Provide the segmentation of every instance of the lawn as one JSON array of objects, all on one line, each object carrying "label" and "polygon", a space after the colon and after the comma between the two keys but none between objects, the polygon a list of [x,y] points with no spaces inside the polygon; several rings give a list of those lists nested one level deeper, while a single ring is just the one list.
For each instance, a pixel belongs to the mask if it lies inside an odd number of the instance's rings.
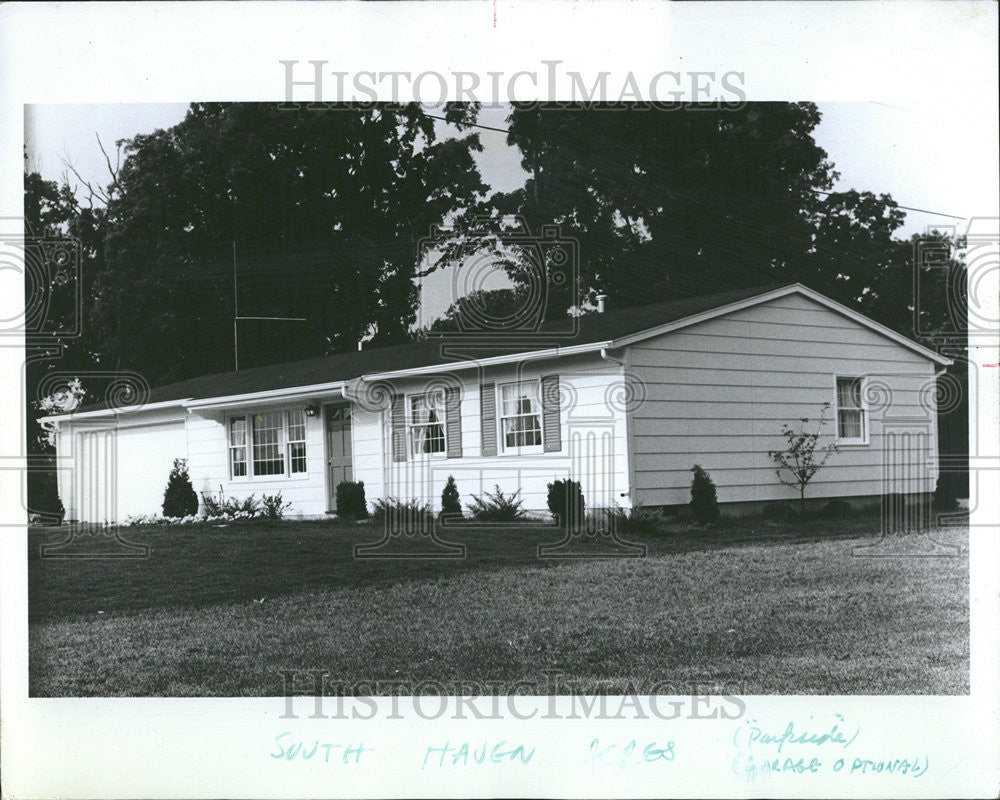
[{"label": "lawn", "polygon": [[[961,694],[969,692],[968,534],[964,529],[879,539],[877,518],[783,524],[753,520],[710,532],[676,526],[654,534],[628,537],[646,548],[645,557],[615,558],[604,542],[582,544],[572,554],[592,557],[539,559],[537,546],[560,539],[551,528],[527,526],[516,530],[449,529],[442,537],[466,547],[463,559],[356,558],[353,546],[380,540],[377,528],[320,522],[286,522],[129,529],[128,538],[150,545],[149,557],[142,560],[39,558],[40,547],[66,535],[42,528],[29,532],[30,693],[34,696],[281,696],[283,670],[322,670],[339,684],[405,680],[409,689],[475,683],[497,692],[520,681],[547,687],[546,671],[559,673],[562,690],[590,693],[656,690],[658,684],[720,694]],[[113,549],[114,543],[99,536],[70,545]],[[395,545],[424,548],[426,541],[394,541]]]}]

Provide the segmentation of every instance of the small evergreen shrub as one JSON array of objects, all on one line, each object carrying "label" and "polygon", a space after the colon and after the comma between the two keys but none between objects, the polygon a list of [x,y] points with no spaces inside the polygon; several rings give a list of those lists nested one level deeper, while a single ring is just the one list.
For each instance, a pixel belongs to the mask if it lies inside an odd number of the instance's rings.
[{"label": "small evergreen shrub", "polygon": [[184,517],[196,514],[199,506],[198,497],[193,488],[188,472],[186,459],[174,459],[173,467],[169,475],[162,505],[163,515],[167,517]]},{"label": "small evergreen shrub", "polygon": [[946,512],[954,511],[958,509],[956,481],[952,479],[954,476],[946,473],[939,476],[937,480],[934,496],[934,507],[937,511]]},{"label": "small evergreen shrub", "polygon": [[841,499],[834,499],[824,505],[821,512],[821,516],[826,519],[846,519],[852,517],[855,512],[852,506],[847,502]]},{"label": "small evergreen shrub", "polygon": [[346,519],[366,519],[369,515],[365,493],[364,482],[343,481],[336,486],[337,515]]},{"label": "small evergreen shrub", "polygon": [[462,508],[460,500],[460,496],[454,476],[449,475],[445,486],[441,495],[441,516],[456,517],[462,517]]},{"label": "small evergreen shrub", "polygon": [[562,528],[577,528],[583,523],[585,511],[585,501],[580,483],[570,479],[565,480],[557,480],[547,485],[547,507]]},{"label": "small evergreen shrub", "polygon": [[474,501],[467,506],[470,513],[477,521],[486,522],[511,522],[521,520],[526,516],[522,508],[523,500],[519,499],[520,489],[506,497],[497,484],[493,493],[486,492],[481,496],[472,495]]},{"label": "small evergreen shrub", "polygon": [[691,487],[691,500],[689,506],[692,518],[696,522],[700,524],[710,524],[715,522],[719,516],[716,488],[708,473],[697,464],[692,468],[693,476]]}]

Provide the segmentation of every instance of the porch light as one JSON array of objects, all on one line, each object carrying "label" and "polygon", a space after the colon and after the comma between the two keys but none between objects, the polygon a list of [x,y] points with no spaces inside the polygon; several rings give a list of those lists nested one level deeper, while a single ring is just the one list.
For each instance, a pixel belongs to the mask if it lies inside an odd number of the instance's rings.
[{"label": "porch light", "polygon": [[319,409],[316,404],[311,404],[306,406],[304,410],[307,417],[313,417],[317,415]]}]

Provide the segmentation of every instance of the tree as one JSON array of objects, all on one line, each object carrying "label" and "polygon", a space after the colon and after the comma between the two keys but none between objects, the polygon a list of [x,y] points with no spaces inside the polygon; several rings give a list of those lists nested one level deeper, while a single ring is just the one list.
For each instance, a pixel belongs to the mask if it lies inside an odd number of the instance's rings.
[{"label": "tree", "polygon": [[775,473],[782,484],[798,490],[800,498],[800,514],[804,515],[805,511],[804,497],[807,486],[818,471],[823,467],[830,455],[838,451],[836,443],[832,442],[822,447],[817,447],[825,419],[825,415],[830,406],[828,402],[823,404],[821,414],[815,431],[806,431],[805,427],[811,421],[807,418],[800,418],[802,430],[796,431],[786,423],[782,428],[781,434],[785,439],[785,446],[782,450],[769,452],[769,456],[778,466]]},{"label": "tree", "polygon": [[701,524],[712,524],[718,519],[719,515],[716,486],[709,475],[701,466],[696,464],[692,469],[693,475],[691,487],[691,498],[689,506],[692,517],[695,521]]},{"label": "tree", "polygon": [[[112,354],[114,363],[143,373],[160,383],[233,367],[233,267],[238,269],[239,312],[246,316],[305,317],[306,322],[240,322],[241,367],[354,349],[359,338],[372,334],[377,342],[403,340],[415,316],[418,243],[435,227],[473,208],[486,190],[471,155],[482,147],[474,134],[439,141],[435,121],[415,105],[379,105],[363,110],[339,108],[285,110],[274,104],[193,104],[179,125],[127,140],[115,191],[107,206],[106,265],[93,297],[93,323],[102,353]],[[459,128],[476,118],[477,107],[450,105],[443,114]],[[438,262],[449,257],[447,236],[433,255]]]},{"label": "tree", "polygon": [[[534,233],[551,224],[578,243],[580,280],[551,293],[550,316],[557,316],[599,292],[607,294],[615,308],[781,282],[800,281],[860,311],[899,244],[893,237],[905,217],[890,195],[854,191],[832,192],[838,173],[812,135],[822,116],[812,103],[750,103],[736,110],[691,104],[659,109],[629,106],[588,110],[515,105],[509,119],[509,143],[519,148],[529,178],[522,189],[492,197],[495,217],[510,229],[525,225]],[[508,272],[516,283],[525,287],[535,266],[526,258],[512,260]]]},{"label": "tree", "polygon": [[441,516],[462,517],[462,508],[460,500],[460,495],[453,475],[449,475],[441,496]]},{"label": "tree", "polygon": [[199,505],[198,497],[194,490],[189,476],[186,459],[179,458],[174,460],[165,491],[162,506],[163,516],[168,517],[187,517],[197,513]]},{"label": "tree", "polygon": [[433,333],[478,330],[503,330],[506,325],[519,323],[519,315],[524,311],[526,302],[526,293],[521,287],[473,291],[452,303],[444,313],[427,328],[427,332]]}]

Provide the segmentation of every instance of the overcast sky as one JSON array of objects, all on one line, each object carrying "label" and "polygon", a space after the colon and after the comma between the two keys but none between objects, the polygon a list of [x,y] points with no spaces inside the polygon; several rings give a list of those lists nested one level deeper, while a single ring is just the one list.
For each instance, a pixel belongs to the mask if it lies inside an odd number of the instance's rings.
[{"label": "overcast sky", "polygon": [[[997,182],[999,170],[996,122],[982,115],[963,116],[944,113],[930,98],[923,107],[904,107],[879,103],[818,103],[823,119],[813,134],[819,145],[824,148],[842,176],[837,188],[887,192],[901,205],[956,216],[962,219],[909,210],[900,235],[907,236],[932,227],[955,226],[963,232],[968,217],[1000,216]],[[187,104],[33,105],[25,109],[28,167],[55,181],[64,173],[63,158],[69,159],[86,179],[105,183],[108,171],[96,139],[97,134],[113,153],[114,141],[173,125],[183,118]],[[485,150],[476,157],[485,182],[497,190],[509,191],[524,182],[518,152],[506,144],[504,133],[478,130]],[[437,282],[450,280],[443,275],[431,279],[423,297],[424,317],[431,318],[444,310],[435,299],[451,293],[434,291]],[[506,107],[482,108],[480,124],[505,128]]]}]

